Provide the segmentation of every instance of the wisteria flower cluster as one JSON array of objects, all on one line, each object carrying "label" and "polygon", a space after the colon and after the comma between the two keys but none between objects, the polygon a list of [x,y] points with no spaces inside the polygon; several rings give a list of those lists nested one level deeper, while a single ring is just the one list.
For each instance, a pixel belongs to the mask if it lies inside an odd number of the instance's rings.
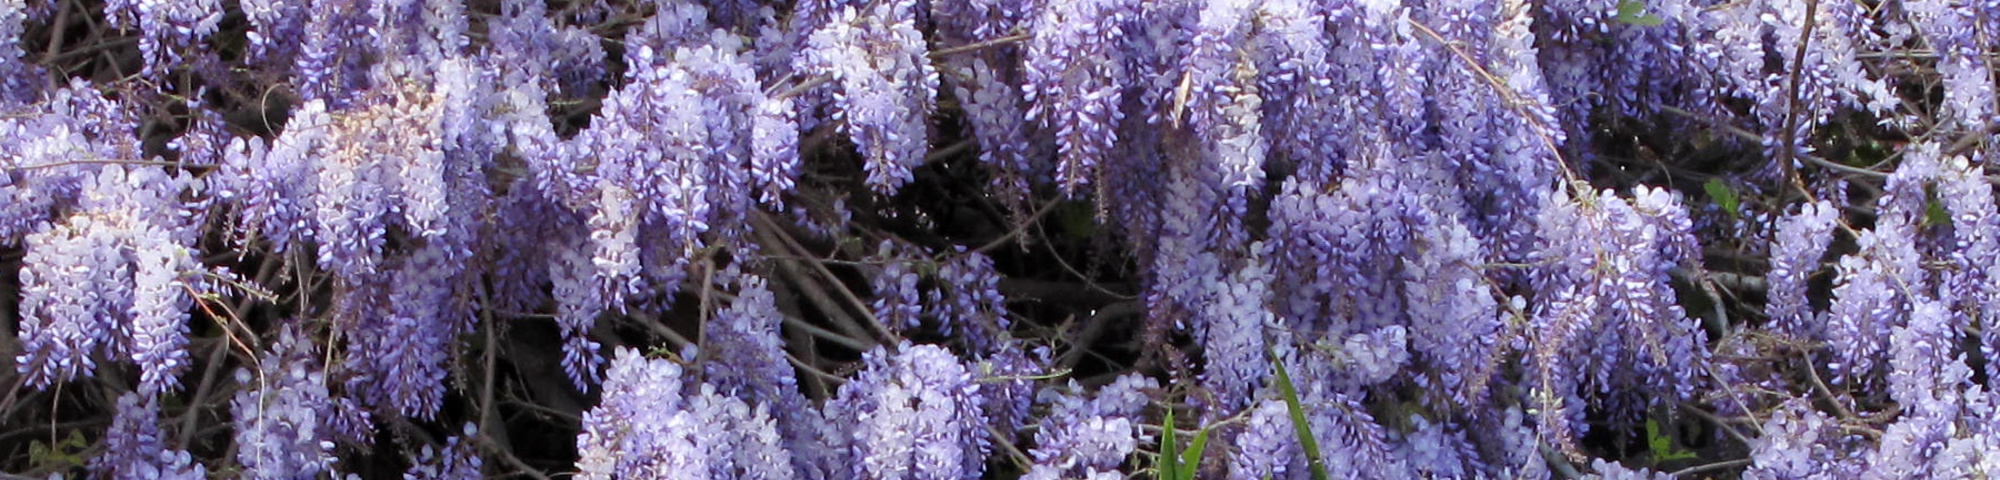
[{"label": "wisteria flower cluster", "polygon": [[611,479],[1085,479],[1558,478],[1947,479],[2000,477],[2000,171],[2000,1],[1763,0],[0,0],[0,359],[0,478],[466,479],[511,476]]}]

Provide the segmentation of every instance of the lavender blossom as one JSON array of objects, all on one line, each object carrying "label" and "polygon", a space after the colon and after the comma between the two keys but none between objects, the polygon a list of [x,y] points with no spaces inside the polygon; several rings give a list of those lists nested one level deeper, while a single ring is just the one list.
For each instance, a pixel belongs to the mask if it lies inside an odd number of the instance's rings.
[{"label": "lavender blossom", "polygon": [[1100,389],[1094,398],[1048,390],[1043,393],[1044,400],[1051,404],[1051,411],[1040,423],[1033,449],[1027,454],[1036,462],[1022,478],[1026,480],[1054,480],[1068,478],[1099,480],[1124,477],[1118,469],[1145,438],[1139,428],[1140,420],[1137,416],[1149,400],[1144,391],[1159,388],[1154,380],[1136,375],[1127,375]]},{"label": "lavender blossom", "polygon": [[225,151],[220,171],[215,174],[218,197],[238,206],[244,228],[257,232],[259,237],[269,239],[276,251],[288,251],[290,246],[313,238],[314,203],[309,198],[317,178],[313,154],[332,138],[332,121],[322,101],[308,101],[294,108],[282,134],[268,142],[258,138],[233,140]]},{"label": "lavender blossom", "polygon": [[192,286],[187,277],[200,268],[192,257],[190,249],[174,242],[156,229],[137,239],[132,258],[133,287],[131,308],[128,313],[131,319],[130,350],[132,361],[141,367],[140,391],[150,396],[179,388],[178,376],[190,362],[186,351],[188,320],[195,301],[189,294]]},{"label": "lavender blossom", "polygon": [[799,121],[791,98],[776,96],[763,96],[757,99],[752,126],[750,161],[750,173],[759,189],[757,200],[766,208],[781,208],[784,204],[783,196],[794,188],[801,171],[801,162],[799,148]]},{"label": "lavender blossom", "polygon": [[1963,402],[1958,395],[1972,384],[1970,369],[1955,352],[1959,331],[1951,325],[1953,314],[1942,303],[1926,298],[1913,299],[1907,324],[1893,329],[1889,339],[1889,354],[1888,367],[1896,373],[1889,376],[1887,388],[1890,397],[1902,405],[1906,416],[1929,418],[1950,418],[1958,415]]},{"label": "lavender blossom", "polygon": [[1340,167],[1339,152],[1347,146],[1327,140],[1343,135],[1330,115],[1341,106],[1336,91],[1334,66],[1329,63],[1330,40],[1327,30],[1325,9],[1315,2],[1300,0],[1266,0],[1256,4],[1256,21],[1261,24],[1254,44],[1262,51],[1255,53],[1258,88],[1264,97],[1265,119],[1262,127],[1268,134],[1274,156],[1287,157],[1301,166],[1300,176],[1326,182]]},{"label": "lavender blossom", "polygon": [[116,415],[109,430],[103,437],[104,454],[91,460],[89,467],[94,477],[115,480],[163,479],[168,480],[202,480],[207,478],[205,467],[194,461],[187,451],[170,449],[165,444],[159,425],[161,421],[158,403],[153,396],[134,393],[119,396]]},{"label": "lavender blossom", "polygon": [[630,348],[619,348],[605,374],[601,403],[585,413],[577,445],[580,456],[577,464],[578,478],[605,480],[624,477],[661,478],[683,469],[696,468],[701,457],[688,437],[692,432],[691,419],[676,414],[684,408],[682,369],[669,360],[646,359]]},{"label": "lavender blossom", "polygon": [[[1969,315],[1954,315],[1951,327],[1965,329],[1967,320],[1973,318],[1993,319],[2000,315],[2000,272],[1987,259],[2000,257],[2000,207],[1996,207],[1993,188],[1985,179],[1984,161],[1970,161],[1960,155],[1942,161],[1936,186],[1936,197],[1949,215],[1954,239],[1949,256],[1955,269],[1945,275],[1939,290],[1940,300],[1952,305],[1953,309],[1973,313]],[[1981,351],[1991,359],[2000,350],[2000,331],[1981,329]],[[1990,378],[2000,374],[2000,365],[1989,362],[1986,367]],[[1987,154],[1985,160],[1992,158],[1994,154]]]},{"label": "lavender blossom", "polygon": [[777,432],[783,436],[780,444],[791,447],[794,471],[816,478],[824,474],[818,470],[825,455],[817,434],[824,420],[810,405],[799,389],[797,375],[788,358],[780,328],[785,319],[764,279],[751,275],[731,272],[725,276],[736,276],[737,298],[728,308],[718,312],[705,335],[703,366],[707,384],[746,402],[755,402],[774,413]]},{"label": "lavender blossom", "polygon": [[429,445],[424,445],[416,456],[410,459],[411,467],[404,475],[404,480],[477,480],[482,478],[482,461],[473,443],[479,431],[471,424],[466,424],[461,434],[448,437],[440,448],[434,449]]},{"label": "lavender blossom", "polygon": [[1588,480],[1672,480],[1673,476],[1663,472],[1657,472],[1643,468],[1637,469],[1626,467],[1619,463],[1606,461],[1602,459],[1597,459],[1590,464],[1595,473],[1584,476]]},{"label": "lavender blossom", "polygon": [[1764,435],[1752,442],[1750,456],[1754,464],[1742,474],[1746,480],[1769,480],[1817,478],[1833,474],[1832,469],[1840,452],[1825,442],[1834,423],[1832,419],[1813,409],[1810,403],[1800,398],[1784,402],[1766,421],[1762,428]]},{"label": "lavender blossom", "polygon": [[740,398],[716,394],[708,385],[703,385],[698,393],[688,399],[687,411],[678,414],[705,423],[693,434],[698,446],[710,457],[708,478],[751,480],[790,480],[802,477],[794,469],[794,454],[786,448],[789,444],[781,435],[769,412],[768,403],[753,406]]},{"label": "lavender blossom", "polygon": [[1932,470],[1935,465],[1932,461],[1949,439],[1955,426],[1953,416],[1932,411],[1916,410],[1909,412],[1883,428],[1879,441],[1872,451],[1862,452],[1866,469],[1853,479],[1880,480],[1904,478],[1956,478],[1964,472],[1946,472]]},{"label": "lavender blossom", "polygon": [[[1960,128],[1979,129],[2000,117],[2000,112],[1996,112],[1995,84],[1990,74],[1992,66],[1986,52],[1990,47],[1991,32],[1981,32],[1979,26],[1981,9],[1951,2],[1926,0],[1910,2],[1903,6],[1912,23],[1938,57],[1937,66],[1945,96],[1943,106],[1950,119]],[[1984,7],[1983,15],[1992,15],[1992,7]]]},{"label": "lavender blossom", "polygon": [[45,75],[38,66],[29,63],[21,42],[27,18],[27,6],[21,2],[0,3],[0,104],[25,104],[31,102],[39,94],[40,82],[31,81]]},{"label": "lavender blossom", "polygon": [[1464,226],[1445,218],[1418,239],[1417,256],[1407,264],[1402,275],[1410,313],[1410,350],[1420,356],[1427,372],[1434,372],[1439,382],[1438,387],[1460,405],[1476,405],[1485,391],[1485,386],[1499,366],[1496,356],[1500,349],[1503,324],[1499,305],[1480,268],[1482,250],[1479,243]]},{"label": "lavender blossom", "polygon": [[246,31],[247,51],[250,60],[260,63],[264,62],[289,64],[301,46],[289,40],[303,35],[307,21],[308,2],[297,0],[240,0],[241,9],[251,28]]},{"label": "lavender blossom", "polygon": [[992,346],[993,351],[978,364],[977,373],[980,377],[982,402],[990,425],[1002,432],[1018,432],[1032,419],[1031,412],[1038,387],[1035,379],[1046,373],[1051,351],[1046,347],[1037,347],[1030,351],[1019,340],[1011,340],[1006,343]]},{"label": "lavender blossom", "polygon": [[1826,335],[1834,354],[1830,368],[1836,375],[1834,382],[1843,383],[1848,379],[1874,379],[1892,329],[1908,307],[1906,297],[1899,292],[1900,286],[1918,285],[1917,276],[1921,274],[1920,259],[1915,249],[1914,226],[1906,216],[1893,214],[1878,218],[1875,228],[1861,232],[1857,241],[1859,251],[1840,259],[1836,269],[1840,274],[1833,292],[1834,300],[1827,313]]},{"label": "lavender blossom", "polygon": [[979,158],[995,173],[992,186],[1012,197],[1027,194],[1030,180],[1042,174],[1034,157],[1044,145],[1038,143],[1042,138],[1033,134],[1026,118],[1026,102],[1021,58],[1023,47],[1015,43],[1003,43],[1007,35],[1019,28],[1040,10],[1024,3],[999,0],[970,0],[959,2],[932,2],[932,18],[936,19],[937,44],[942,48],[981,47],[975,51],[946,56],[940,69],[966,114],[967,135],[979,141]]},{"label": "lavender blossom", "polygon": [[1542,406],[1543,427],[1559,448],[1573,448],[1569,429],[1580,426],[1581,405],[1568,404],[1579,385],[1595,385],[1601,390],[1613,385],[1638,384],[1662,393],[1651,401],[1660,402],[1662,397],[1686,399],[1693,396],[1697,372],[1709,359],[1704,336],[1679,304],[1671,284],[1670,269],[1691,261],[1695,249],[1687,216],[1676,197],[1659,190],[1639,186],[1630,202],[1608,191],[1577,199],[1558,198],[1542,214],[1542,229],[1549,242],[1541,257],[1558,266],[1536,273],[1536,288],[1544,298],[1531,327],[1533,365],[1539,379],[1535,395]]},{"label": "lavender blossom", "polygon": [[1122,87],[1129,77],[1119,46],[1127,34],[1124,27],[1138,8],[1128,0],[1052,1],[1031,24],[1035,36],[1029,43],[1023,60],[1027,85],[1023,96],[1029,104],[1028,119],[1055,133],[1058,154],[1056,180],[1065,192],[1074,195],[1095,178],[1111,146],[1118,143],[1117,126],[1125,114],[1119,107]]},{"label": "lavender blossom", "polygon": [[[1251,392],[1270,375],[1266,330],[1278,322],[1265,306],[1270,296],[1270,274],[1259,258],[1253,256],[1223,282],[1216,284],[1205,309],[1201,313],[1202,326],[1197,328],[1203,349],[1204,367],[1200,376],[1201,382],[1217,399],[1216,412],[1232,411],[1248,406]],[[1252,246],[1254,252],[1262,247]]]},{"label": "lavender blossom", "polygon": [[[267,51],[282,48],[289,50],[290,46],[274,47],[269,45],[287,44],[297,39],[304,39],[296,44],[297,50],[290,59],[294,78],[298,79],[296,90],[303,101],[321,100],[326,102],[330,110],[342,110],[353,102],[348,93],[367,90],[367,56],[358,53],[372,51],[380,32],[370,32],[367,8],[357,8],[362,0],[338,0],[262,7],[274,11],[263,15],[273,30],[253,43],[265,43]],[[251,0],[267,5],[278,0]]]},{"label": "lavender blossom", "polygon": [[231,401],[238,462],[243,466],[243,478],[265,480],[311,478],[332,468],[340,407],[346,400],[333,397],[327,387],[327,380],[319,368],[323,361],[314,351],[314,341],[303,334],[296,325],[282,327],[272,350],[264,355],[259,371],[237,370],[236,381],[244,386]]},{"label": "lavender blossom", "polygon": [[916,345],[904,342],[893,355],[879,348],[864,355],[865,371],[841,388],[837,397],[825,405],[828,419],[850,435],[846,442],[856,460],[850,467],[849,477],[868,479],[978,479],[986,467],[983,460],[991,448],[985,432],[981,388],[964,365],[950,351],[931,345]]},{"label": "lavender blossom", "polygon": [[876,297],[871,303],[872,314],[876,320],[891,329],[898,331],[915,328],[921,325],[922,304],[919,286],[920,277],[913,270],[915,266],[910,258],[912,254],[905,251],[890,240],[885,240],[878,244],[876,256],[882,263],[882,268],[871,276],[871,287]]},{"label": "lavender blossom", "polygon": [[1185,103],[1176,107],[1187,109],[1187,121],[1220,173],[1220,186],[1230,195],[1225,204],[1237,218],[1245,214],[1245,198],[1262,187],[1265,156],[1268,147],[1262,133],[1261,115],[1263,102],[1255,66],[1248,56],[1235,53],[1248,37],[1254,10],[1254,2],[1239,0],[1207,2],[1202,6],[1181,72],[1188,91]]},{"label": "lavender blossom", "polygon": [[75,79],[64,88],[50,92],[44,101],[19,114],[0,117],[0,131],[17,140],[0,146],[0,200],[0,239],[0,243],[17,245],[25,234],[44,229],[43,224],[60,219],[59,212],[76,204],[84,180],[99,173],[99,166],[77,160],[115,158],[133,154],[139,146],[128,130],[138,122],[127,107],[106,97],[87,81]]},{"label": "lavender blossom", "polygon": [[97,365],[92,356],[102,349],[112,348],[117,340],[109,334],[116,331],[121,292],[128,292],[118,278],[130,275],[129,266],[118,253],[116,233],[87,217],[80,217],[63,225],[29,235],[24,241],[26,248],[21,271],[20,332],[24,352],[16,357],[17,369],[31,386],[41,388],[93,373]]},{"label": "lavender blossom", "polygon": [[1420,415],[1413,415],[1408,419],[1412,426],[1409,432],[1405,433],[1396,445],[1398,455],[1406,461],[1419,476],[1427,478],[1469,478],[1479,464],[1477,453],[1459,429],[1452,425],[1429,420]]},{"label": "lavender blossom", "polygon": [[940,81],[925,52],[923,37],[915,25],[916,1],[878,2],[860,9],[851,6],[836,12],[808,38],[798,66],[800,71],[829,77],[838,88],[834,98],[834,119],[863,156],[868,186],[878,193],[893,194],[912,178],[912,169],[923,162],[930,138],[928,120]]},{"label": "lavender blossom", "polygon": [[605,311],[606,300],[602,292],[592,281],[596,272],[591,262],[589,241],[580,235],[569,235],[567,239],[559,238],[551,240],[545,247],[552,253],[547,259],[547,275],[552,284],[552,295],[556,301],[556,315],[563,344],[563,368],[575,386],[584,391],[598,380],[598,368],[605,361],[599,352],[600,344],[588,335],[600,314]]},{"label": "lavender blossom", "polygon": [[28,236],[24,242],[28,251],[20,274],[23,352],[17,358],[18,368],[30,385],[38,388],[92,374],[97,363],[91,357],[98,353],[134,360],[142,368],[140,392],[150,395],[178,388],[177,376],[186,363],[185,326],[192,301],[180,277],[196,269],[187,247],[195,240],[188,210],[176,198],[190,181],[185,177],[173,177],[158,169],[103,165],[96,174],[83,179],[76,212],[59,224]]},{"label": "lavender blossom", "polygon": [[791,458],[765,406],[754,407],[738,398],[717,393],[709,384],[685,384],[681,367],[670,360],[648,360],[629,348],[619,348],[607,372],[602,403],[585,413],[582,432],[578,438],[578,478],[593,479],[630,478],[702,478],[728,480],[776,480],[796,478]]},{"label": "lavender blossom", "polygon": [[197,44],[216,31],[224,13],[219,0],[113,0],[106,2],[104,9],[113,24],[123,28],[137,27],[139,31],[139,48],[144,59],[142,75],[151,76],[164,73],[165,69],[182,63],[182,55],[176,50]]},{"label": "lavender blossom", "polygon": [[936,278],[937,287],[928,300],[942,327],[942,333],[950,335],[956,331],[974,351],[986,353],[998,348],[1008,333],[1012,323],[1006,305],[1006,299],[998,289],[1002,276],[995,271],[992,259],[977,252],[965,252],[961,246],[947,261],[938,267]]},{"label": "lavender blossom", "polygon": [[349,390],[369,404],[416,418],[429,419],[441,408],[446,385],[446,375],[458,335],[472,326],[472,310],[457,301],[455,277],[461,267],[450,262],[442,248],[432,246],[390,264],[385,276],[369,280],[382,285],[356,286],[345,301],[360,312],[358,316],[343,319],[341,329],[351,347],[368,354],[347,356],[347,365],[358,374],[346,381]]},{"label": "lavender blossom", "polygon": [[1237,434],[1230,459],[1228,479],[1233,480],[1289,480],[1306,478],[1306,464],[1286,404],[1279,400],[1263,400],[1252,406],[1244,430]]},{"label": "lavender blossom", "polygon": [[[1417,475],[1409,463],[1395,452],[1384,429],[1361,403],[1363,392],[1346,378],[1354,378],[1355,369],[1383,365],[1356,365],[1352,356],[1345,359],[1333,356],[1308,354],[1297,360],[1280,357],[1279,361],[1289,362],[1301,368],[1288,369],[1294,372],[1295,390],[1302,405],[1312,405],[1305,415],[1320,451],[1320,455],[1329,478],[1409,478]],[[1381,337],[1388,337],[1401,330],[1395,327],[1388,327]],[[1359,353],[1350,349],[1349,356]],[[1295,466],[1297,470],[1304,470],[1303,466]],[[1350,337],[1351,346],[1356,337]],[[1266,389],[1275,392],[1275,386]]]},{"label": "lavender blossom", "polygon": [[1814,316],[1807,305],[1808,281],[1819,268],[1821,259],[1833,238],[1833,230],[1840,211],[1832,204],[1823,201],[1800,205],[1798,212],[1785,215],[1777,221],[1776,234],[1771,251],[1771,270],[1766,276],[1769,283],[1767,313],[1772,322],[1772,330],[1803,339],[1816,339],[1820,337],[1818,323],[1811,321]]},{"label": "lavender blossom", "polygon": [[[1474,184],[1488,187],[1467,190],[1467,202],[1479,214],[1468,218],[1466,224],[1491,247],[1496,258],[1502,261],[1524,261],[1530,257],[1540,236],[1536,219],[1551,200],[1549,186],[1555,183],[1562,160],[1558,150],[1568,139],[1558,119],[1550,83],[1538,59],[1532,1],[1507,0],[1500,3],[1495,13],[1497,22],[1492,43],[1494,63],[1493,76],[1505,80],[1505,87],[1512,93],[1502,95],[1513,111],[1496,119],[1492,130],[1497,137],[1490,165],[1475,165]],[[1491,185],[1506,185],[1501,190]]]}]

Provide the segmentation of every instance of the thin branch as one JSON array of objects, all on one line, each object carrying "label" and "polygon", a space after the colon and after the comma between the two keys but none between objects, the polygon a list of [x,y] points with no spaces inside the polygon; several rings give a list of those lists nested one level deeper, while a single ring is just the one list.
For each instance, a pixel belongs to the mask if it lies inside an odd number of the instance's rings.
[{"label": "thin branch", "polygon": [[1800,100],[1799,93],[1804,64],[1812,38],[1819,0],[1806,0],[1805,13],[1793,59],[1786,92],[1786,107],[1782,121],[1782,138],[1784,143],[1778,160],[1785,177],[1799,183],[1792,165],[1796,153],[1795,146],[1797,142],[1796,133]]},{"label": "thin branch", "polygon": [[936,59],[960,53],[969,52],[1028,40],[1034,38],[1032,33],[1022,33],[969,44],[935,50],[928,53],[930,58]]},{"label": "thin branch", "polygon": [[1754,462],[1750,459],[1746,458],[1718,462],[1702,465],[1698,465],[1679,470],[1671,473],[1671,476],[1677,478],[1685,478],[1690,477],[1696,474],[1724,470],[1733,468],[1749,466]]},{"label": "thin branch", "polygon": [[1028,227],[1037,223],[1062,202],[1056,201],[1049,201],[1042,207],[1032,214],[1028,220],[1021,223],[1003,236],[994,239],[973,250],[976,253],[986,254],[997,249],[1022,235]]}]

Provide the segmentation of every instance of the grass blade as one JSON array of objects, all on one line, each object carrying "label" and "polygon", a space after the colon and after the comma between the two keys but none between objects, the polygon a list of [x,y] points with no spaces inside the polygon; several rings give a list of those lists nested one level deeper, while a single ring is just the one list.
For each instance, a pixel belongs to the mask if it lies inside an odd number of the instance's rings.
[{"label": "grass blade", "polygon": [[1308,462],[1308,466],[1313,480],[1330,480],[1315,439],[1311,432],[1300,401],[1287,370],[1274,351],[1270,354],[1277,373],[1277,384],[1287,406],[1294,429]]},{"label": "grass blade", "polygon": [[1182,475],[1175,480],[1193,480],[1194,476],[1197,471],[1211,430],[1205,427],[1197,432],[1193,440],[1186,450],[1182,452],[1177,462]]},{"label": "grass blade", "polygon": [[1177,429],[1173,414],[1174,410],[1170,404],[1164,408],[1165,412],[1162,428],[1162,438],[1160,450],[1160,473],[1159,478],[1165,480],[1181,480],[1183,476],[1181,470],[1181,457],[1173,453],[1178,448]]}]

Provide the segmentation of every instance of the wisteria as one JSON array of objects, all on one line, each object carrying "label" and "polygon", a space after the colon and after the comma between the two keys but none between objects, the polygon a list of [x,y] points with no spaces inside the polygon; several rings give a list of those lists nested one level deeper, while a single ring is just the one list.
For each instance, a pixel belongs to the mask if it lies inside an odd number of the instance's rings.
[{"label": "wisteria", "polygon": [[17,0],[0,2],[0,353],[0,478],[167,478],[1006,479],[1604,478],[1984,478],[2000,474],[2000,198],[1999,1],[1777,0],[710,0]]},{"label": "wisteria", "polygon": [[105,433],[104,444],[107,453],[92,460],[90,465],[93,475],[101,478],[120,479],[162,479],[195,480],[206,478],[205,467],[195,462],[187,451],[170,449],[165,445],[160,426],[160,407],[153,398],[142,398],[138,393],[127,393],[117,399],[117,414],[110,429]]}]

